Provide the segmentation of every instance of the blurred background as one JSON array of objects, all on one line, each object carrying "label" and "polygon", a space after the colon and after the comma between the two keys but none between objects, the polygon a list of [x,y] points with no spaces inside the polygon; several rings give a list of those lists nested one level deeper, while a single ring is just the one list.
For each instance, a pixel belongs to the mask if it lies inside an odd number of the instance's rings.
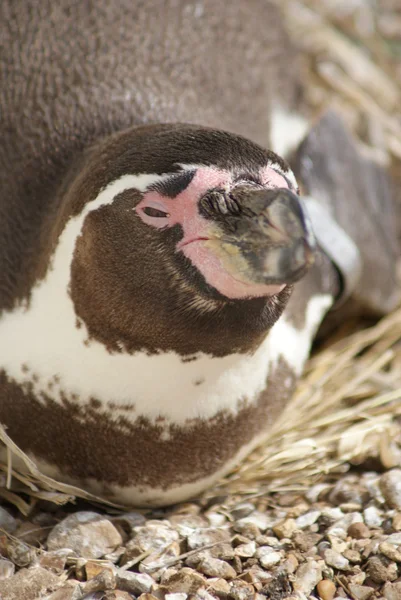
[{"label": "blurred background", "polygon": [[283,11],[293,40],[303,52],[307,81],[306,92],[309,106],[317,111],[330,104],[339,110],[350,128],[356,133],[365,152],[380,163],[390,168],[401,190],[401,0],[275,0]]}]

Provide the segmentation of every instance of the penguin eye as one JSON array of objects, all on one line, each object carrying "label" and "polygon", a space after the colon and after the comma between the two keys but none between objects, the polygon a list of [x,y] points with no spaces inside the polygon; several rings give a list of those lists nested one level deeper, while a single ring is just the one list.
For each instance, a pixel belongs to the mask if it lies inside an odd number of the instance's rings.
[{"label": "penguin eye", "polygon": [[144,207],[142,210],[146,215],[151,217],[166,218],[170,216],[169,213],[164,212],[160,210],[156,209],[152,207]]}]

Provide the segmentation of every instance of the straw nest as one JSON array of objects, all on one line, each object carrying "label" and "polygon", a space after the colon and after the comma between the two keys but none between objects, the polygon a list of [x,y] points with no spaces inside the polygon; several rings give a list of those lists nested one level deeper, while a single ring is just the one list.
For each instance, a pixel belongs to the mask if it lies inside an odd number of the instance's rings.
[{"label": "straw nest", "polygon": [[[267,440],[233,473],[207,494],[214,494],[219,491],[245,495],[289,489],[302,489],[323,476],[335,477],[353,466],[374,460],[375,467],[388,468],[401,465],[401,309],[368,328],[361,323],[350,323],[311,358],[295,395],[271,431]],[[362,150],[372,158],[390,169],[401,184],[401,8],[398,0],[383,0],[373,3],[362,0],[277,0],[285,15],[291,35],[303,52],[307,84],[307,99],[312,112],[318,112],[329,104],[340,112],[348,125],[357,134]],[[18,507],[23,514],[28,515],[38,500],[44,499],[60,505],[79,497],[105,505],[114,506],[75,487],[63,484],[43,475],[34,464],[11,440],[0,426],[0,438],[7,448],[7,464],[0,465],[0,496]],[[24,470],[13,468],[16,457],[23,460]]]}]

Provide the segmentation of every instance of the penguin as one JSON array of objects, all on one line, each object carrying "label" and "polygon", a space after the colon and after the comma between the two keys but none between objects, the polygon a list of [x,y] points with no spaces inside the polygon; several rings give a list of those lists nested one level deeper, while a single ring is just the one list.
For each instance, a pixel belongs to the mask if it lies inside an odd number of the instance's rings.
[{"label": "penguin", "polygon": [[[0,107],[2,113],[0,159],[0,419],[10,437],[46,474],[125,505],[162,506],[191,498],[218,480],[258,444],[290,398],[322,319],[344,290],[350,270],[323,239],[300,190],[294,171],[286,160],[307,135],[308,124],[302,114],[301,83],[295,54],[276,4],[265,0],[165,0],[78,3],[70,1],[29,0],[23,4],[2,0],[0,12],[5,51],[0,58]],[[350,232],[326,210],[325,227],[356,248]],[[306,184],[312,189],[315,183],[304,173]],[[302,157],[293,164],[303,173]],[[303,157],[312,151],[306,144]]]}]

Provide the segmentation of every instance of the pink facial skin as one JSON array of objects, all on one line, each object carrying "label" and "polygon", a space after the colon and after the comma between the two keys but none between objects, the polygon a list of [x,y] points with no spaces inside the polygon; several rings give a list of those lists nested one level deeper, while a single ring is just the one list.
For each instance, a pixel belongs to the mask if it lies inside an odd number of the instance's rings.
[{"label": "pink facial skin", "polygon": [[[135,210],[138,215],[146,224],[160,229],[180,224],[184,233],[183,239],[177,244],[177,252],[182,252],[203,275],[208,284],[212,286],[229,299],[239,299],[274,295],[281,291],[286,285],[268,285],[256,284],[245,280],[241,274],[231,273],[224,266],[221,260],[212,249],[217,239],[213,231],[213,224],[198,213],[198,201],[207,191],[213,188],[219,188],[229,191],[233,184],[233,175],[228,171],[207,167],[198,167],[194,177],[186,189],[174,198],[168,198],[155,191],[146,192]],[[286,179],[279,173],[270,167],[266,166],[260,172],[261,181],[267,189],[288,187]],[[167,213],[167,217],[152,217],[142,211],[146,207],[155,209]]]},{"label": "pink facial skin", "polygon": [[279,188],[288,188],[288,181],[285,177],[269,166],[266,166],[260,170],[259,175],[262,183],[264,187],[268,189]]}]

